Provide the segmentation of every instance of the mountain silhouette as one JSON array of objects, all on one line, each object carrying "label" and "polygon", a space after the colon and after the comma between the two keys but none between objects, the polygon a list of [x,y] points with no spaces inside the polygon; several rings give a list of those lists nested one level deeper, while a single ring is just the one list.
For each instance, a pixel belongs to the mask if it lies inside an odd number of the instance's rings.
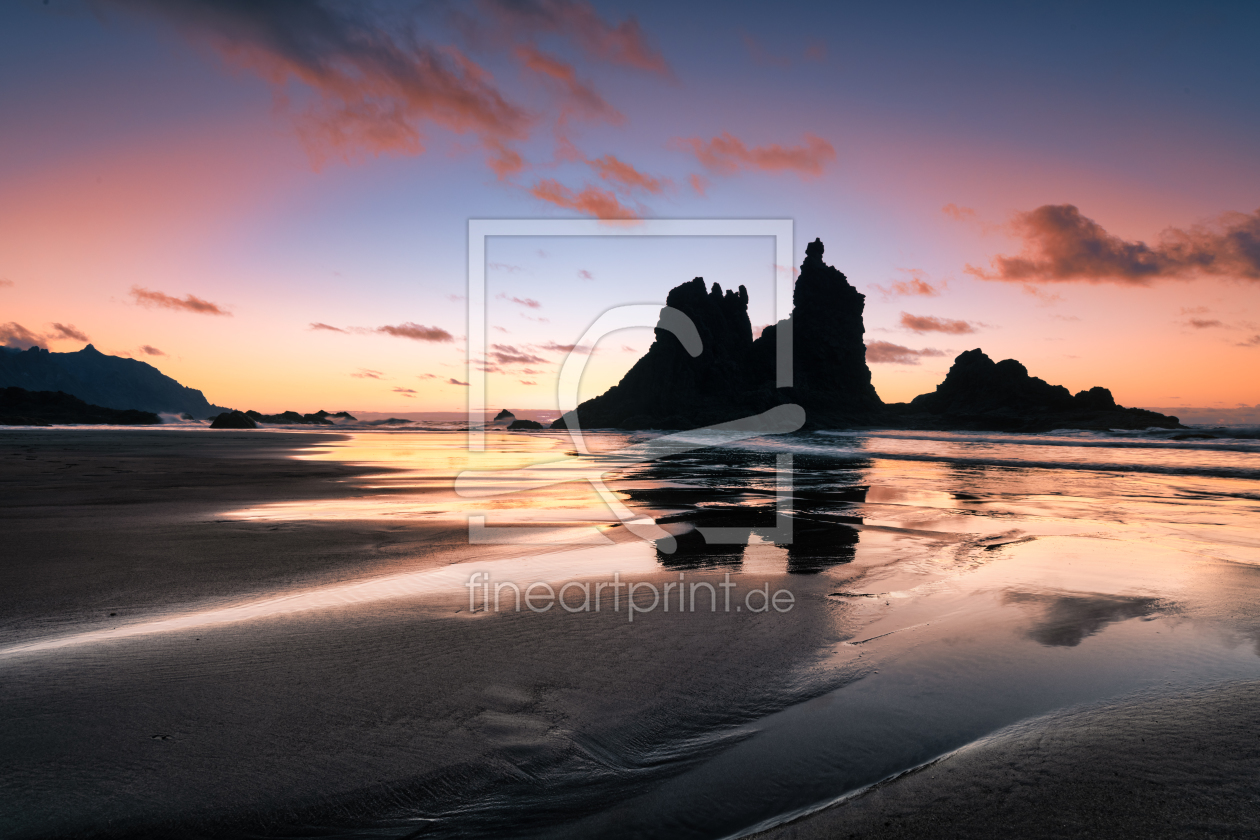
[{"label": "mountain silhouette", "polygon": [[24,351],[9,347],[0,347],[0,387],[17,387],[32,391],[60,391],[97,406],[121,410],[132,409],[157,413],[188,414],[198,418],[208,418],[228,409],[208,403],[201,391],[186,387],[149,364],[136,360],[103,354],[90,344],[78,352],[54,353],[36,346]]},{"label": "mountain silhouette", "polygon": [[161,420],[155,413],[138,410],[121,410],[89,404],[64,392],[42,391],[31,391],[17,387],[0,388],[0,425],[26,425],[39,426],[57,424],[83,424],[138,425],[160,424]]}]

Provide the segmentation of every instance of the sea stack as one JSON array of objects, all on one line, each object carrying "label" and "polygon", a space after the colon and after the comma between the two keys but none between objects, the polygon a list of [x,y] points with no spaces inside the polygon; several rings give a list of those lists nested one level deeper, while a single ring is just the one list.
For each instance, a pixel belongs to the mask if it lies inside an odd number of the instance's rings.
[{"label": "sea stack", "polygon": [[793,292],[793,310],[788,320],[766,329],[756,343],[760,375],[766,380],[772,380],[777,330],[787,328],[793,332],[793,385],[789,392],[793,400],[805,408],[810,425],[860,424],[868,422],[884,405],[872,384],[864,337],[864,316],[865,296],[850,284],[845,274],[823,261],[824,243],[817,238],[808,245]]},{"label": "sea stack", "polygon": [[[732,291],[698,277],[669,291],[666,304],[690,317],[702,341],[701,353],[693,358],[674,334],[658,326],[652,346],[614,388],[578,406],[577,413],[583,428],[686,429],[745,418],[783,404],[796,403],[805,408],[807,425],[858,424],[871,421],[883,406],[873,387],[865,358],[863,312],[865,299],[836,268],[823,263],[823,243],[817,239],[809,244],[794,291],[794,312],[754,340],[748,312],[749,294],[743,285]],[[775,375],[778,331],[792,331],[794,381],[791,388],[778,388]],[[568,415],[555,421],[554,428],[566,428]]]},{"label": "sea stack", "polygon": [[1180,428],[1178,418],[1143,409],[1119,407],[1108,388],[1096,387],[1073,394],[1066,388],[1030,375],[1026,367],[1012,358],[995,362],[979,348],[962,353],[956,358],[945,379],[933,392],[917,396],[909,403],[887,406],[887,424],[904,428],[957,430],[1042,432],[1060,428],[1107,430],[1112,429]]}]

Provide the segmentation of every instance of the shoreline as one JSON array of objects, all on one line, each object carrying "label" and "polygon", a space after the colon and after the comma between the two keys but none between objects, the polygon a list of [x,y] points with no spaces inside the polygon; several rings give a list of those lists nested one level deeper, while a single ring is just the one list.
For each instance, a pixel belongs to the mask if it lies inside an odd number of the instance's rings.
[{"label": "shoreline", "polygon": [[[670,556],[615,525],[583,482],[473,502],[452,492],[453,478],[468,467],[459,435],[185,432],[126,429],[0,433],[0,456],[16,465],[0,479],[1,517],[19,525],[0,575],[5,614],[0,635],[0,799],[15,804],[0,830],[13,837],[279,836],[333,832],[343,836],[404,836],[424,824],[429,835],[741,837],[784,814],[810,812],[763,836],[828,837],[914,825],[920,837],[943,833],[953,824],[913,822],[944,812],[927,777],[948,765],[956,808],[988,795],[994,768],[1051,790],[1019,733],[1063,731],[1060,719],[1082,723],[1053,770],[1091,753],[1090,721],[1142,713],[1172,666],[1188,687],[1256,679],[1254,593],[1260,582],[1246,525],[1253,503],[1219,478],[1169,485],[1145,477],[1030,466],[984,473],[941,456],[940,479],[914,461],[858,464],[809,452],[797,457],[789,514],[801,529],[791,546],[775,545],[774,449],[695,452],[618,472],[607,487],[678,534],[680,552]],[[498,581],[600,582],[614,575],[660,587],[701,580],[720,587],[724,575],[794,594],[791,612],[613,612],[605,589],[602,612],[469,611],[473,573]],[[596,525],[606,545],[557,542],[472,543],[463,515],[482,510],[501,534],[528,525],[545,538]],[[518,464],[553,453],[552,440],[504,434],[482,477],[509,490]],[[690,528],[754,525],[745,545],[709,548]],[[843,790],[861,791],[837,806],[814,810]],[[1045,801],[1018,806],[1044,817]]]},{"label": "shoreline", "polygon": [[[342,518],[307,523],[296,513],[255,520],[223,519],[225,508],[295,500],[349,502],[364,484],[395,498],[443,496],[400,472],[381,480],[382,469],[281,455],[310,444],[312,433],[261,442],[247,433],[190,434],[216,450],[209,454],[167,432],[153,432],[169,449],[144,455],[144,431],[73,433],[53,432],[27,469],[35,474],[67,455],[87,474],[46,483],[0,514],[29,525],[13,542],[27,571],[5,563],[5,656],[0,656],[0,798],[12,804],[0,827],[6,837],[145,837],[176,833],[233,836],[332,827],[354,834],[429,813],[454,837],[471,824],[498,825],[505,819],[542,826],[624,789],[667,777],[726,748],[747,722],[835,686],[836,675],[808,674],[817,651],[834,639],[834,618],[848,607],[826,602],[824,580],[789,582],[814,608],[756,617],[733,613],[655,611],[628,623],[625,612],[468,614],[468,590],[457,580],[436,588],[389,588],[390,575],[444,577],[483,567],[593,579],[616,567],[638,570],[633,577],[663,587],[680,573],[660,565],[654,548],[614,528],[609,548],[468,544],[467,524],[421,519]],[[220,608],[274,595],[278,601],[328,591],[333,597],[304,612],[252,614],[223,625],[187,624],[145,636],[99,637],[66,647],[20,652],[14,645]],[[380,598],[341,601],[336,587],[380,580]],[[508,796],[502,807],[462,814],[461,809],[492,789]],[[0,487],[11,498],[28,478],[9,472]],[[773,592],[790,580],[780,567],[766,575]],[[722,569],[696,569],[686,578],[721,580]],[[578,771],[588,780],[576,790],[568,782]],[[0,458],[15,447],[0,433]],[[191,480],[178,465],[200,464]]]},{"label": "shoreline", "polygon": [[845,837],[894,840],[929,837],[1008,838],[1077,838],[1081,837],[1212,838],[1260,834],[1260,793],[1253,782],[1260,774],[1260,681],[1232,681],[1202,688],[1141,692],[1040,716],[999,730],[955,751],[779,825],[738,835],[749,840],[814,840]]}]

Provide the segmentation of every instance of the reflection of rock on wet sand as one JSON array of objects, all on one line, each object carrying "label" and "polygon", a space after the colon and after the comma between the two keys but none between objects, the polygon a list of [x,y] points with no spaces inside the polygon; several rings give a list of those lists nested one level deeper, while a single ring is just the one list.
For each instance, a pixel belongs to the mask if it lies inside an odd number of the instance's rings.
[{"label": "reflection of rock on wet sand", "polygon": [[1082,640],[1099,632],[1111,624],[1133,618],[1141,618],[1167,612],[1172,609],[1172,605],[1162,599],[1153,597],[1111,595],[1095,593],[1055,593],[1010,591],[1003,596],[1003,603],[1026,605],[1042,608],[1041,616],[1028,632],[1028,637],[1046,646],[1078,646]]},{"label": "reflection of rock on wet sand", "polygon": [[[849,477],[851,469],[835,469],[836,465],[805,463],[793,471],[792,488],[785,502],[778,501],[772,485],[776,478],[775,461],[766,454],[740,453],[725,449],[664,459],[647,468],[646,475],[659,485],[628,490],[628,494],[637,505],[676,511],[655,517],[657,522],[675,535],[676,548],[671,554],[657,549],[658,561],[667,568],[682,570],[719,567],[739,568],[749,541],[754,535],[787,550],[787,572],[811,574],[854,560],[862,518],[848,514],[865,501],[868,488],[863,485],[836,486],[836,477]],[[747,530],[745,538],[726,542],[706,539],[703,531],[715,528]],[[780,505],[786,505],[784,522],[780,522]],[[790,530],[790,538],[785,539],[784,530]]]}]

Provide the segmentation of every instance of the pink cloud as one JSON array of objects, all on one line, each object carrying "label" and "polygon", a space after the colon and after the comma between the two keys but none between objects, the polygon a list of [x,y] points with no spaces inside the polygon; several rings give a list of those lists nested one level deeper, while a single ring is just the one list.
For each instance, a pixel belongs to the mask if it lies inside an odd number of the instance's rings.
[{"label": "pink cloud", "polygon": [[916,350],[889,342],[881,341],[875,341],[868,344],[866,350],[866,359],[868,363],[879,363],[917,365],[921,357],[940,357],[946,354],[934,348],[927,348]]},{"label": "pink cloud", "polygon": [[602,179],[613,183],[616,187],[627,190],[639,189],[658,195],[669,183],[668,179],[659,179],[640,172],[631,165],[620,160],[613,155],[607,155],[587,162]]},{"label": "pink cloud", "polygon": [[879,290],[885,297],[900,296],[921,296],[930,297],[939,296],[944,285],[943,283],[938,287],[925,280],[926,273],[917,269],[897,269],[911,276],[907,280],[895,281],[887,288],[878,284],[873,284],[873,288]]},{"label": "pink cloud", "polygon": [[519,305],[535,309],[541,307],[540,301],[529,298],[521,298],[510,296],[505,293],[499,293],[496,298],[510,301]]},{"label": "pink cloud", "polygon": [[1075,205],[1044,205],[1034,210],[1017,214],[1010,225],[1024,240],[1024,253],[1019,256],[993,256],[990,271],[968,265],[965,271],[983,279],[1028,283],[1045,282],[1110,282],[1143,287],[1158,279],[1186,279],[1204,275],[1223,276],[1260,281],[1260,209],[1253,214],[1227,213],[1208,224],[1194,226],[1187,230],[1170,228],[1163,231],[1154,247],[1141,241],[1127,241],[1107,232],[1100,224],[1082,215]]},{"label": "pink cloud", "polygon": [[149,307],[156,307],[188,312],[218,316],[229,316],[233,314],[218,305],[189,294],[182,299],[167,295],[161,292],[149,290],[138,286],[132,286],[131,293],[138,305]]},{"label": "pink cloud", "polygon": [[490,355],[498,365],[525,364],[547,364],[548,360],[511,345],[501,344],[493,344]]},{"label": "pink cloud", "polygon": [[559,344],[552,341],[542,345],[538,345],[538,348],[547,352],[589,354],[591,350],[590,346],[571,344]]},{"label": "pink cloud", "polygon": [[15,321],[0,325],[0,345],[19,347],[25,349],[36,347],[46,348],[46,342],[42,336],[31,331]]},{"label": "pink cloud", "polygon": [[622,124],[626,118],[588,85],[578,80],[575,68],[570,64],[554,56],[544,53],[529,44],[517,47],[516,54],[524,66],[538,75],[558,83],[565,92],[564,119],[572,112],[591,119],[602,119],[614,124]]},{"label": "pink cloud", "polygon": [[976,212],[973,208],[962,207],[952,203],[942,206],[942,212],[947,216],[957,221],[964,221],[976,218]]},{"label": "pink cloud", "polygon": [[916,316],[902,311],[900,321],[901,326],[916,333],[935,332],[950,334],[968,334],[976,332],[975,326],[968,321],[937,318],[933,316]]},{"label": "pink cloud", "polygon": [[376,328],[375,332],[419,341],[432,342],[453,342],[453,336],[447,331],[436,326],[430,327],[409,322],[394,326],[383,326]]},{"label": "pink cloud", "polygon": [[72,340],[87,343],[90,341],[89,337],[84,333],[76,328],[72,325],[65,325],[58,323],[52,323],[53,331],[47,337],[51,340]]},{"label": "pink cloud", "polygon": [[576,193],[553,179],[542,179],[530,189],[531,195],[560,207],[574,210],[595,218],[609,220],[628,220],[637,218],[637,214],[620,203],[616,196],[612,191],[589,185]]},{"label": "pink cloud", "polygon": [[836,155],[831,143],[809,132],[804,135],[804,146],[786,147],[776,144],[751,147],[727,132],[706,142],[699,138],[681,138],[674,141],[673,146],[691,151],[704,166],[715,173],[730,175],[742,169],[772,172],[794,171],[803,177],[819,176]]},{"label": "pink cloud", "polygon": [[618,64],[671,77],[672,72],[664,58],[650,43],[636,19],[631,17],[615,25],[605,21],[590,3],[573,0],[490,0],[484,4],[501,30],[517,37],[551,33],[569,37],[591,57],[614,64]]}]

